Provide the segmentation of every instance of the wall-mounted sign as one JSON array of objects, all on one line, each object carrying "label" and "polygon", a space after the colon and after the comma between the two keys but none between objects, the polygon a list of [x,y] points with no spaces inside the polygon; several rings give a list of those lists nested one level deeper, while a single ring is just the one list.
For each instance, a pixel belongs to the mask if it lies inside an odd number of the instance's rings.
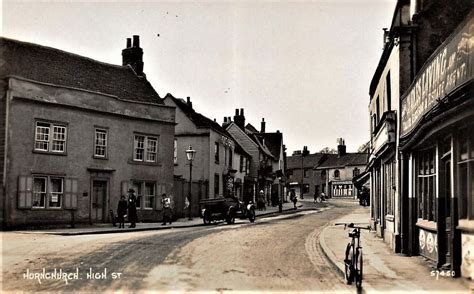
[{"label": "wall-mounted sign", "polygon": [[474,41],[474,18],[471,18],[457,33],[448,38],[449,41],[441,46],[436,52],[425,64],[418,74],[415,80],[402,98],[401,105],[401,135],[404,136],[414,128],[419,122],[423,115],[437,105],[438,100],[442,99],[461,84],[472,79],[474,75],[473,53]]}]

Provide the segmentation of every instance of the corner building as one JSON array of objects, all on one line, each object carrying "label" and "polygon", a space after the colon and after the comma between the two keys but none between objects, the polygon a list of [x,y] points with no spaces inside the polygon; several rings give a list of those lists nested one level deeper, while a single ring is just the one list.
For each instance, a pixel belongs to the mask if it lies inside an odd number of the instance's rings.
[{"label": "corner building", "polygon": [[165,106],[158,95],[143,74],[142,50],[139,46],[139,36],[134,36],[133,46],[131,40],[127,39],[127,48],[123,50],[124,66],[108,64],[56,49],[5,38],[0,39],[3,63],[0,81],[2,88],[0,95],[1,111],[0,138],[3,143],[0,149],[2,186],[0,191],[2,224],[4,228],[25,226],[60,225],[74,223],[92,223],[111,222],[110,211],[116,212],[118,200],[130,187],[135,187],[138,199],[137,208],[139,221],[159,221],[161,206],[156,197],[173,190],[173,145],[175,114],[174,108]]}]

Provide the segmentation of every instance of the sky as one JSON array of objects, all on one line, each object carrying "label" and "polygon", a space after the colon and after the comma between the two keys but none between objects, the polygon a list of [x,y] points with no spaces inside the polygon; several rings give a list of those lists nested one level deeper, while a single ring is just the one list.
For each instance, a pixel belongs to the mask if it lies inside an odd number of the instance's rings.
[{"label": "sky", "polygon": [[148,79],[162,98],[168,93],[183,99],[190,95],[195,110],[222,124],[224,117],[233,116],[236,108],[243,108],[246,120],[259,130],[261,119],[265,119],[267,132],[282,131],[288,155],[307,146],[312,154],[326,147],[336,148],[336,138],[344,138],[349,152],[354,152],[369,139],[368,91],[370,82],[382,53],[383,43],[383,28],[390,27],[396,0],[382,0],[250,1],[75,1],[18,1],[4,0],[2,10],[2,36],[53,47],[108,63],[122,65],[121,50],[125,48],[127,38],[138,35],[144,52],[144,71]]}]

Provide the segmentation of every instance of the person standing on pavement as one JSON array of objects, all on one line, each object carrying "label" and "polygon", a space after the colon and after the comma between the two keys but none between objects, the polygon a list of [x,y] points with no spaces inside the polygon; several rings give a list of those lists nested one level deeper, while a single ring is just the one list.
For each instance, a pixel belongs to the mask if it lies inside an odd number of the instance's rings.
[{"label": "person standing on pavement", "polygon": [[135,195],[135,190],[133,189],[129,189],[128,194],[129,194],[128,203],[128,218],[131,224],[130,224],[129,228],[134,228],[136,227],[137,217],[136,203],[137,199]]},{"label": "person standing on pavement", "polygon": [[321,196],[321,201],[326,201],[326,197],[324,192],[321,192],[320,198]]},{"label": "person standing on pavement", "polygon": [[122,195],[121,198],[118,203],[117,214],[119,224],[119,228],[124,228],[125,216],[127,213],[127,202],[124,195]]},{"label": "person standing on pavement", "polygon": [[294,204],[294,208],[296,208],[296,205],[297,201],[298,201],[294,190],[293,189],[290,193],[290,199],[293,203]]},{"label": "person standing on pavement", "polygon": [[171,226],[172,222],[172,216],[171,199],[166,194],[162,194],[161,202],[163,207],[163,221],[162,225],[166,225],[167,220]]},{"label": "person standing on pavement", "polygon": [[261,190],[260,189],[257,201],[258,202],[257,204],[258,208],[260,211],[265,210],[265,197],[264,192],[265,191]]}]

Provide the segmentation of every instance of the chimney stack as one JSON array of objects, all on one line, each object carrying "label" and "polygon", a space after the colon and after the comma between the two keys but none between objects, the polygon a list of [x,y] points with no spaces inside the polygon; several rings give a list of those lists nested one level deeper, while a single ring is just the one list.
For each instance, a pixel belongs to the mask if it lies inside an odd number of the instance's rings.
[{"label": "chimney stack", "polygon": [[192,108],[192,103],[189,96],[187,98],[187,102],[186,102],[189,107]]},{"label": "chimney stack", "polygon": [[138,76],[143,76],[143,50],[139,46],[139,36],[134,34],[133,39],[133,48],[131,45],[131,38],[127,38],[127,48],[122,50],[122,66],[130,65]]},{"label": "chimney stack", "polygon": [[346,149],[345,142],[343,138],[338,138],[337,141],[338,144],[337,149],[338,153],[338,157],[340,157],[346,154]]},{"label": "chimney stack", "polygon": [[264,133],[265,133],[265,128],[266,122],[265,124],[264,118],[262,118],[261,125],[261,131],[259,132]]}]

